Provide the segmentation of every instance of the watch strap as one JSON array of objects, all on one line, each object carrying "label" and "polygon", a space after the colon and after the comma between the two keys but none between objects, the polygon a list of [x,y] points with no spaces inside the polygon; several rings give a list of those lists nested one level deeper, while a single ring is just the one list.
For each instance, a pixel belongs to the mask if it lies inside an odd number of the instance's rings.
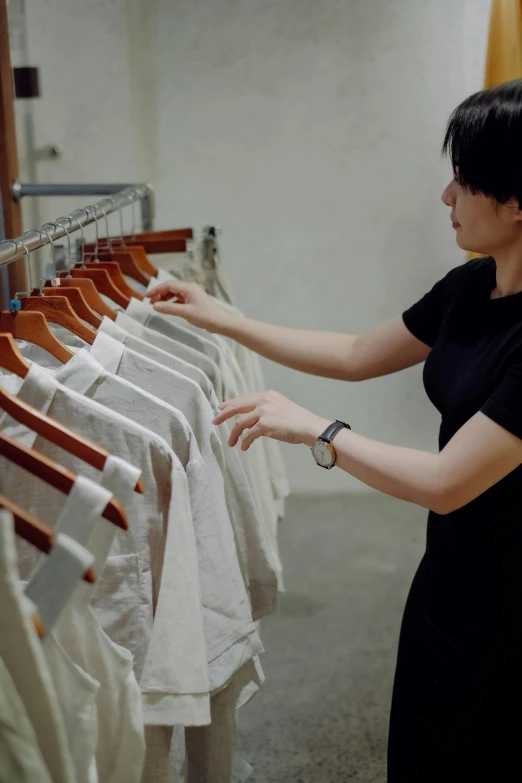
[{"label": "watch strap", "polygon": [[319,439],[329,444],[342,428],[351,429],[350,425],[346,423],[339,420],[337,420],[329,425],[319,437]]}]

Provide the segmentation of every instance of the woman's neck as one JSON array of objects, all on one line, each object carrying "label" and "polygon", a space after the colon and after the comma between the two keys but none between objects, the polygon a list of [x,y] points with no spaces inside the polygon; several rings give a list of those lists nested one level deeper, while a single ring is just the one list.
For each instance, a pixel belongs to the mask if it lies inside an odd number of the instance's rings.
[{"label": "woman's neck", "polygon": [[496,287],[491,294],[491,299],[500,298],[522,292],[522,252],[518,248],[516,252],[512,251],[495,254],[494,258],[496,263]]}]

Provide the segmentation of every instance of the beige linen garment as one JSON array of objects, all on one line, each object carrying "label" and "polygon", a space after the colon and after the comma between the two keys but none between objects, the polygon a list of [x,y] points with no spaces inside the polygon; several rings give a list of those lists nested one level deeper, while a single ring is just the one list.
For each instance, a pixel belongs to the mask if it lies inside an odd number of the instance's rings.
[{"label": "beige linen garment", "polygon": [[[127,506],[129,531],[118,531],[106,567],[98,582],[93,605],[102,626],[111,638],[134,654],[135,669],[143,697],[145,723],[160,725],[204,725],[210,721],[208,670],[202,620],[198,562],[186,474],[179,460],[163,439],[138,424],[59,384],[50,372],[33,364],[25,380],[2,376],[0,382],[22,400],[96,442],[101,446],[142,470],[145,494],[132,493]],[[23,482],[24,471],[1,460],[0,485],[5,481],[14,499],[37,512],[44,521],[53,526],[63,503],[63,495],[37,480]],[[4,415],[0,420],[0,428],[77,473],[82,472],[95,480],[99,478],[98,472]],[[24,566],[30,568],[34,560],[24,550]]]},{"label": "beige linen garment", "polygon": [[104,332],[133,350],[156,361],[165,366],[177,371],[198,383],[209,402],[215,393],[212,383],[205,373],[198,367],[180,358],[157,347],[146,340],[138,338],[105,316],[98,330]]},{"label": "beige linen garment", "polygon": [[[229,340],[250,394],[266,390],[266,384],[263,375],[259,356],[234,340]],[[283,500],[289,495],[290,491],[286,470],[279,445],[271,439],[263,439],[267,457],[274,496],[277,500]],[[239,316],[243,317],[243,313],[231,304],[231,297],[220,298],[219,295],[214,295],[213,300],[227,311]],[[176,276],[164,270],[159,270],[158,278],[151,278],[148,287],[149,291],[159,283],[167,282]],[[210,340],[217,340],[219,345],[219,335],[215,335],[205,332],[205,337]],[[185,322],[184,328],[198,332],[197,328]],[[133,312],[138,313],[141,309],[133,306]]]},{"label": "beige linen garment", "polygon": [[186,471],[198,558],[204,631],[209,669],[210,691],[222,688],[237,670],[249,659],[261,653],[263,649],[253,623],[250,607],[238,560],[234,536],[226,505],[223,475],[207,440],[202,442],[203,454],[185,417],[180,411],[123,379],[105,371],[101,364],[81,348],[68,363],[54,372],[55,379],[67,387],[83,394],[120,414],[133,417],[136,422],[157,433],[161,432],[180,460]]},{"label": "beige linen garment", "polygon": [[[102,629],[90,605],[94,587],[81,582],[63,612],[53,634],[56,639],[76,664],[100,683],[96,701],[98,732],[98,741],[96,749],[96,765],[100,783],[140,783],[145,751],[143,716],[140,690],[134,674],[132,657],[129,651],[114,643]],[[101,576],[116,533],[116,527],[99,516],[112,494],[125,508],[140,475],[140,471],[117,457],[109,456],[104,467],[99,485],[82,476],[78,477],[56,524],[56,530],[67,533],[85,546],[94,555],[94,572]]]},{"label": "beige linen garment", "polygon": [[277,579],[273,564],[273,557],[247,480],[236,451],[228,448],[224,451],[212,421],[213,410],[198,385],[192,380],[129,349],[106,334],[99,333],[91,348],[90,355],[97,359],[108,371],[131,382],[182,411],[194,433],[200,450],[214,453],[225,479],[226,497],[231,520],[234,527],[243,573],[248,585],[254,619],[258,619],[275,610],[277,603]]},{"label": "beige linen garment", "polygon": [[53,783],[42,756],[33,727],[28,717],[27,712],[10,675],[2,659],[0,657],[0,782],[5,783]]},{"label": "beige linen garment", "polygon": [[[46,631],[42,646],[62,715],[67,735],[70,754],[74,766],[76,783],[98,783],[95,755],[98,735],[97,716],[95,701],[100,684],[73,661],[54,636],[53,630],[66,605],[70,601],[84,573],[94,562],[94,556],[76,541],[64,533],[58,532],[50,555],[41,557],[25,588],[25,595],[36,609]],[[110,493],[106,493],[105,503],[110,499]]]},{"label": "beige linen garment", "polygon": [[195,333],[183,319],[159,313],[155,311],[149,300],[140,301],[132,298],[125,311],[126,315],[142,324],[205,355],[218,365],[223,381],[223,392],[226,399],[233,396],[233,389],[230,383],[230,371],[226,363],[226,359],[219,347],[202,332]]},{"label": "beige linen garment", "polygon": [[[246,453],[233,449],[225,448],[225,458],[232,459],[229,454],[236,454],[235,459],[240,459],[247,473],[255,504],[261,517],[265,542],[268,549],[271,565],[275,573],[280,590],[282,587],[282,567],[278,550],[277,533],[279,509],[275,502],[269,474],[265,448],[259,440]],[[178,319],[155,312],[150,306],[132,299],[126,312],[141,323],[169,336],[178,335],[180,339],[187,340],[204,352],[209,352],[213,357],[220,356],[219,365],[224,379],[227,396],[234,397],[249,393],[236,360],[227,343],[225,350],[221,345],[193,331],[186,324],[186,328],[181,326]]]},{"label": "beige linen garment", "polygon": [[219,402],[225,400],[225,394],[222,376],[219,367],[211,358],[200,351],[193,348],[158,331],[145,326],[137,320],[124,313],[117,313],[116,324],[130,334],[147,342],[169,354],[178,357],[202,370],[212,383]]},{"label": "beige linen garment", "polygon": [[[76,779],[67,741],[67,736],[57,697],[41,644],[32,624],[29,603],[25,600],[19,578],[15,546],[12,515],[0,512],[0,656],[24,705],[35,733],[40,751],[53,783],[75,783]],[[27,472],[24,479],[27,486]]]}]

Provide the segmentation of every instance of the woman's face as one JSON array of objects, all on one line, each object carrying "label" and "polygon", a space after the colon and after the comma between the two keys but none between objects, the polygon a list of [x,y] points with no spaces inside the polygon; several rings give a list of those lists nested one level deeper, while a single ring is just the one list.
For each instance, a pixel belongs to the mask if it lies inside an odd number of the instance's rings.
[{"label": "woman's face", "polygon": [[481,193],[473,194],[453,179],[442,193],[442,200],[451,210],[452,226],[456,232],[456,242],[464,250],[493,256],[514,246],[522,241],[522,212],[515,198],[506,204],[499,204],[496,200]]}]

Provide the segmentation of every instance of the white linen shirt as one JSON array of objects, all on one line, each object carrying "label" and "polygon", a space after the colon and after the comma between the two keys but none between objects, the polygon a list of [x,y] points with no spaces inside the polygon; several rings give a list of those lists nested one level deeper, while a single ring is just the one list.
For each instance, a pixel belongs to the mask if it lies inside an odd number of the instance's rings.
[{"label": "white linen shirt", "polygon": [[226,504],[224,482],[222,474],[213,452],[208,448],[203,458],[190,426],[182,412],[129,382],[105,370],[102,365],[81,348],[70,361],[54,372],[55,379],[63,385],[80,393],[135,421],[155,433],[161,433],[185,468],[189,487],[191,511],[195,533],[199,567],[203,619],[211,692],[223,687],[242,664],[262,652],[263,648],[252,620],[251,611],[238,560],[234,536]]},{"label": "white linen shirt", "polygon": [[[210,721],[208,668],[202,620],[198,562],[186,474],[179,460],[163,439],[141,426],[72,390],[60,385],[50,372],[33,364],[23,382],[13,376],[0,376],[0,383],[22,400],[97,443],[143,471],[144,495],[133,493],[126,508],[130,530],[117,532],[111,556],[98,582],[93,604],[103,628],[114,641],[132,652],[143,698],[145,723],[159,725],[204,725]],[[0,484],[8,486],[11,497],[52,527],[63,504],[63,495],[37,479],[27,480],[27,473],[3,458]],[[74,472],[99,480],[100,473],[4,414],[0,420],[0,428],[27,445],[32,446]],[[34,552],[23,550],[23,568],[28,569],[34,564]]]},{"label": "white linen shirt", "polygon": [[277,604],[277,578],[270,549],[248,481],[236,451],[229,448],[223,450],[216,428],[212,423],[213,411],[208,401],[198,385],[190,379],[126,347],[106,334],[99,333],[91,348],[90,355],[97,359],[104,368],[116,375],[123,378],[177,408],[185,415],[192,429],[201,452],[206,455],[212,452],[215,456],[225,480],[226,500],[235,535],[244,578],[249,590],[254,621],[276,610]]},{"label": "white linen shirt", "polygon": [[206,374],[198,367],[180,358],[174,354],[161,349],[144,339],[137,337],[105,316],[99,328],[99,332],[104,332],[133,350],[156,361],[165,366],[177,371],[198,383],[209,402],[215,393],[212,383]]}]

